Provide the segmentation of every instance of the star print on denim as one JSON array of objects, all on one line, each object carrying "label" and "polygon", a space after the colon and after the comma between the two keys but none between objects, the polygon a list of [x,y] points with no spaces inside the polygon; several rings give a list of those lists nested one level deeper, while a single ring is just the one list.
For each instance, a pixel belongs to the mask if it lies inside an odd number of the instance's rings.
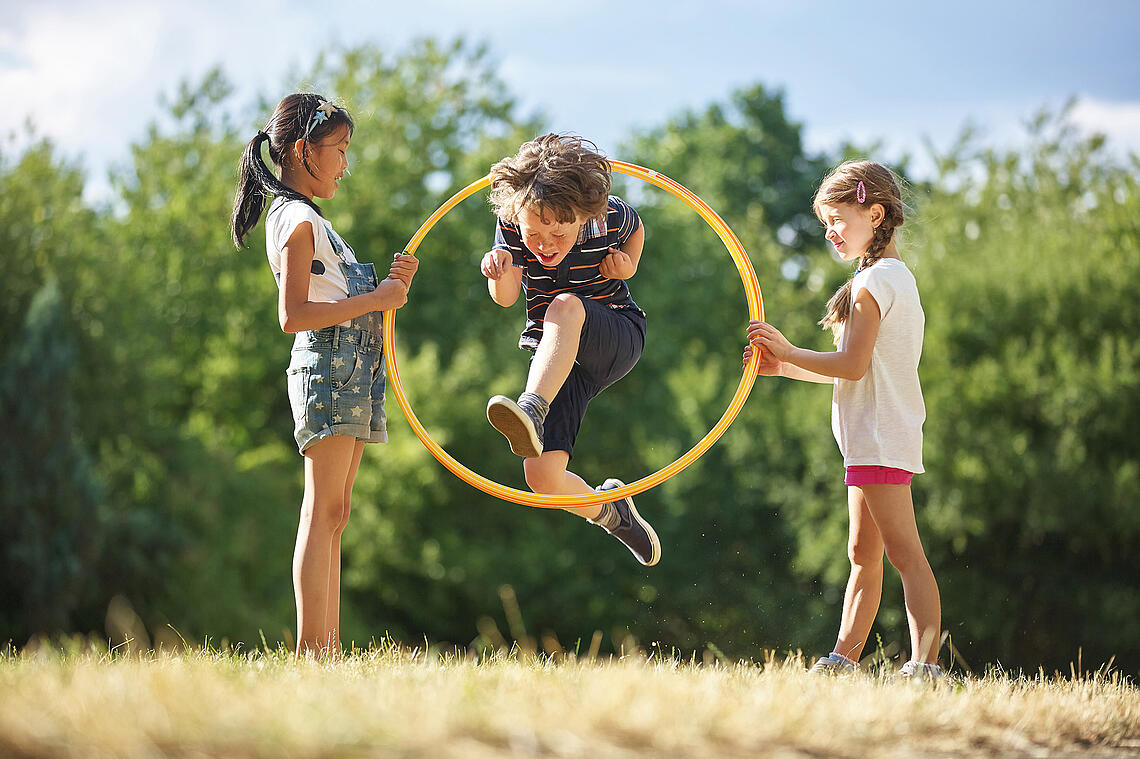
[{"label": "star print on denim", "polygon": [[[385,378],[383,367],[382,324],[379,314],[372,313],[353,319],[350,324],[297,333],[289,369],[290,402],[294,412],[295,425],[294,436],[302,454],[310,446],[330,436],[346,436],[370,443],[387,441],[386,418],[383,407]],[[377,287],[378,279],[374,264],[361,264],[351,260],[351,250],[325,223],[325,228],[346,279],[348,297],[371,292]],[[336,115],[336,107],[329,105],[316,120],[320,124],[329,114]]]}]

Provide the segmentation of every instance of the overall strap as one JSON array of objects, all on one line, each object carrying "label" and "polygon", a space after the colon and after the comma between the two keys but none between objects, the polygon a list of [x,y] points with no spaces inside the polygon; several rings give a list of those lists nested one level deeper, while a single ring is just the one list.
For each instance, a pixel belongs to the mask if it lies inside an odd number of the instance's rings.
[{"label": "overall strap", "polygon": [[343,243],[332,233],[331,225],[324,223],[326,234],[335,253],[342,263],[348,264],[344,251],[344,247],[346,247],[348,243]]}]

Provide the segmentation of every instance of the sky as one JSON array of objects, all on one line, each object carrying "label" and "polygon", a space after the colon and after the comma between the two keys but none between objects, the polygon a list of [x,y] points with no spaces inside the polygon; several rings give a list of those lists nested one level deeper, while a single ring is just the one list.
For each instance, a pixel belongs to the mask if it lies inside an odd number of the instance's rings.
[{"label": "sky", "polygon": [[421,36],[486,44],[499,74],[526,114],[540,112],[549,128],[590,137],[611,157],[620,158],[620,143],[636,130],[650,129],[683,112],[727,102],[734,90],[758,84],[783,91],[788,117],[801,123],[809,150],[834,149],[844,140],[882,143],[882,159],[889,162],[909,152],[914,172],[930,165],[926,143],[946,149],[967,123],[976,126],[989,143],[1006,147],[1025,139],[1024,123],[1042,108],[1056,109],[1075,98],[1072,119],[1081,130],[1104,132],[1115,154],[1140,153],[1140,3],[1136,0],[931,2],[884,0],[869,2],[704,0],[700,2],[585,0],[568,3],[509,0],[451,0],[303,2],[292,0],[70,0],[0,0],[0,88],[6,104],[0,111],[0,151],[10,155],[26,143],[26,122],[86,168],[96,195],[105,187],[107,168],[127,161],[131,142],[144,139],[148,125],[164,112],[159,99],[218,65],[236,87],[236,101],[252,108],[259,96],[274,101],[294,88],[318,55],[370,43],[397,54]]}]

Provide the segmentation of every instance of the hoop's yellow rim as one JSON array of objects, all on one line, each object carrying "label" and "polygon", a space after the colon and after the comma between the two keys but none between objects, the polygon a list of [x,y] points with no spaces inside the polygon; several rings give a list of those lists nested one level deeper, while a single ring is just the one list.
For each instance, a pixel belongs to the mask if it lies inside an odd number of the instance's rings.
[{"label": "hoop's yellow rim", "polygon": [[[533,507],[570,509],[592,506],[638,494],[664,482],[690,465],[712,446],[727,429],[742,408],[755,380],[759,352],[755,350],[727,411],[705,437],[673,463],[650,475],[615,489],[580,495],[557,495],[528,492],[502,485],[472,471],[456,460],[431,438],[412,410],[402,387],[395,355],[395,310],[387,310],[383,316],[383,342],[388,381],[399,405],[416,435],[435,458],[455,475],[479,490],[508,501]],[[750,320],[763,320],[762,294],[749,258],[739,240],[722,219],[699,197],[675,181],[653,170],[617,160],[608,160],[611,170],[649,182],[678,198],[695,211],[717,232],[735,262],[745,288]],[[490,177],[486,176],[458,191],[426,220],[408,243],[405,252],[413,254],[434,225],[460,202],[490,184]]]}]

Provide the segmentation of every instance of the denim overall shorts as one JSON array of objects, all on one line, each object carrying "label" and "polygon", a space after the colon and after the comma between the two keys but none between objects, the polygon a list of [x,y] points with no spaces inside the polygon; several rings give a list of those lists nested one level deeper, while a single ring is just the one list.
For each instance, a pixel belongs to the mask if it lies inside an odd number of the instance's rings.
[{"label": "denim overall shorts", "polygon": [[[350,326],[335,326],[296,333],[287,374],[289,399],[295,425],[295,439],[300,452],[329,436],[345,436],[371,443],[387,442],[386,421],[384,406],[386,377],[382,349],[382,317],[380,312],[371,312],[350,320]],[[373,263],[354,263],[346,259],[341,241],[326,228],[327,233],[347,281],[348,297],[371,292],[379,285]]]}]

